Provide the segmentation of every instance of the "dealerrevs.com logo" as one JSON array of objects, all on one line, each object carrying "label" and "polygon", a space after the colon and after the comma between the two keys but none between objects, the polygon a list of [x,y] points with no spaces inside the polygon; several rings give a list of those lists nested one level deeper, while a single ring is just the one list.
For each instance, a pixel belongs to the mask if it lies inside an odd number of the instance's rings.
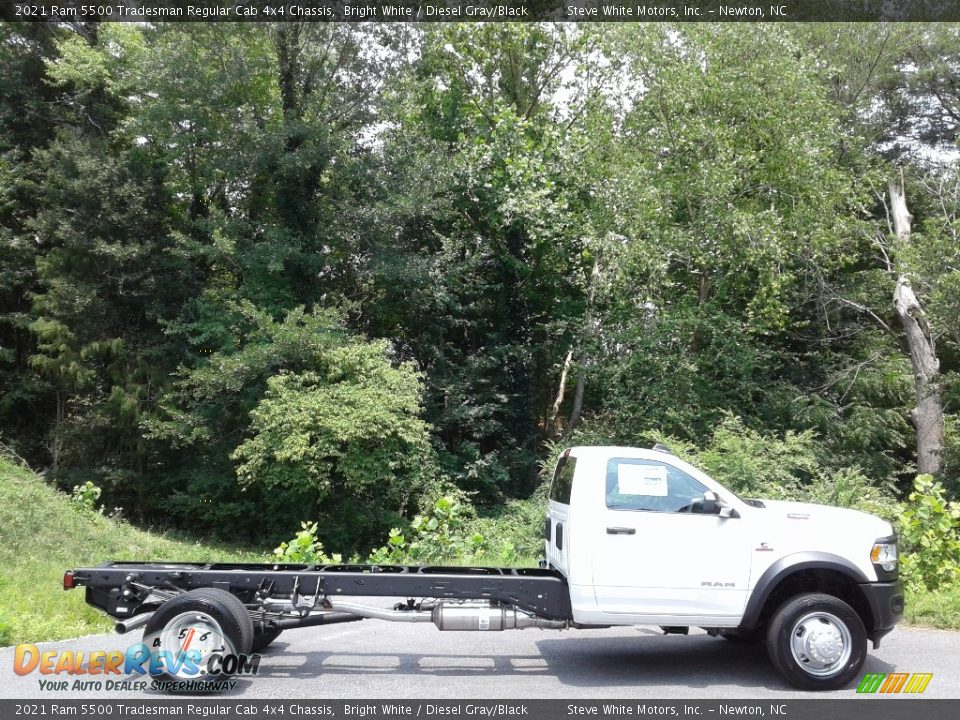
[{"label": "dealerrevs.com logo", "polygon": [[14,673],[23,676],[37,673],[39,690],[53,692],[86,691],[109,692],[134,691],[147,689],[171,692],[219,692],[236,687],[236,676],[254,676],[259,672],[260,654],[235,654],[227,644],[200,644],[196,647],[189,647],[194,641],[188,630],[178,647],[166,648],[155,639],[131,645],[125,650],[41,650],[34,644],[17,645],[14,655]]}]

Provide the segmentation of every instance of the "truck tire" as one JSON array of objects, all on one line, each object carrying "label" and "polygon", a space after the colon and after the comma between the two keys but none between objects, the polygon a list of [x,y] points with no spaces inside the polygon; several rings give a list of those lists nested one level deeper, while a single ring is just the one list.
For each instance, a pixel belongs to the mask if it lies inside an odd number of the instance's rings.
[{"label": "truck tire", "polygon": [[252,651],[257,652],[261,651],[268,647],[283,631],[280,629],[272,629],[262,632],[255,632],[252,645]]},{"label": "truck tire", "polygon": [[830,595],[819,593],[810,593],[797,596],[786,602],[774,614],[767,633],[767,651],[776,669],[794,686],[810,690],[830,690],[844,687],[854,679],[862,668],[867,652],[867,635],[861,618],[847,603]]},{"label": "truck tire", "polygon": [[[160,679],[170,681],[190,681],[197,687],[217,679],[217,674],[206,672],[206,664],[214,654],[249,654],[252,650],[254,635],[253,624],[247,611],[240,600],[227,591],[213,588],[200,588],[177,596],[163,603],[154,613],[144,628],[143,642],[155,653],[165,651]],[[188,662],[184,662],[185,651],[194,650]]]}]

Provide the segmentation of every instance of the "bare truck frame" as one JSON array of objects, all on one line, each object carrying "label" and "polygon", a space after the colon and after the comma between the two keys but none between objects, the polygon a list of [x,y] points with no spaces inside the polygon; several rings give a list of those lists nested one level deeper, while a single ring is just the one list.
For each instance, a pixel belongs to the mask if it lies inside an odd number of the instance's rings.
[{"label": "bare truck frame", "polygon": [[[121,634],[149,623],[155,610],[174,598],[202,589],[217,590],[236,599],[250,619],[256,650],[266,646],[260,637],[273,639],[282,630],[372,618],[412,622],[432,622],[441,630],[496,630],[527,627],[560,628],[574,625],[566,579],[558,571],[534,568],[508,568],[372,565],[221,564],[141,562],[111,562],[95,567],[74,569],[64,574],[64,588],[86,587],[86,602],[117,620],[116,629]],[[392,609],[363,605],[339,599],[340,597],[410,597]]]}]

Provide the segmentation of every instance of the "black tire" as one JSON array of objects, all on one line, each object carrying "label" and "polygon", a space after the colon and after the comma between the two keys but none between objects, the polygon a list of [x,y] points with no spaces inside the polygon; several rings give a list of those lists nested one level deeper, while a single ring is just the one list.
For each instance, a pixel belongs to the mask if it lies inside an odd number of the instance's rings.
[{"label": "black tire", "polygon": [[[861,618],[847,603],[833,596],[819,593],[810,593],[797,596],[783,604],[774,615],[767,633],[767,651],[776,669],[795,687],[811,690],[832,690],[844,687],[854,680],[863,666],[867,651],[867,635]],[[820,643],[812,643],[819,637]]]},{"label": "black tire", "polygon": [[[215,621],[227,646],[227,651],[239,654],[249,654],[252,650],[254,638],[253,624],[247,611],[240,600],[227,591],[211,588],[201,588],[179,595],[164,603],[154,613],[144,628],[143,640],[149,647],[173,650],[172,648],[162,648],[161,639],[169,625],[186,614],[193,613],[202,614]],[[164,673],[159,678],[168,681],[181,681],[185,678]],[[188,678],[201,683],[214,678],[209,675]]]},{"label": "black tire", "polygon": [[260,652],[266,648],[282,633],[282,629],[273,629],[263,632],[255,632],[252,645],[252,652]]}]

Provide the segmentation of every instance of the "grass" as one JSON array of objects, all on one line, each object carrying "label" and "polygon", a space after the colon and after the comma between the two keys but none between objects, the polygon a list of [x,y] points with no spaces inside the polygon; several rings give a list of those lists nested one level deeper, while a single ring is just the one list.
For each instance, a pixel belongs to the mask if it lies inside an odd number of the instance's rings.
[{"label": "grass", "polygon": [[918,593],[907,592],[905,616],[908,623],[923,626],[953,629],[960,629],[960,585],[950,588],[933,592],[925,591]]},{"label": "grass", "polygon": [[63,591],[62,572],[73,567],[95,565],[110,560],[133,560],[156,559],[189,561],[214,560],[260,559],[235,549],[197,543],[137,529],[130,524],[77,508],[66,495],[56,491],[35,474],[0,457],[0,610],[0,646],[73,637],[110,630],[111,625],[105,616],[85,604],[83,590]]}]

